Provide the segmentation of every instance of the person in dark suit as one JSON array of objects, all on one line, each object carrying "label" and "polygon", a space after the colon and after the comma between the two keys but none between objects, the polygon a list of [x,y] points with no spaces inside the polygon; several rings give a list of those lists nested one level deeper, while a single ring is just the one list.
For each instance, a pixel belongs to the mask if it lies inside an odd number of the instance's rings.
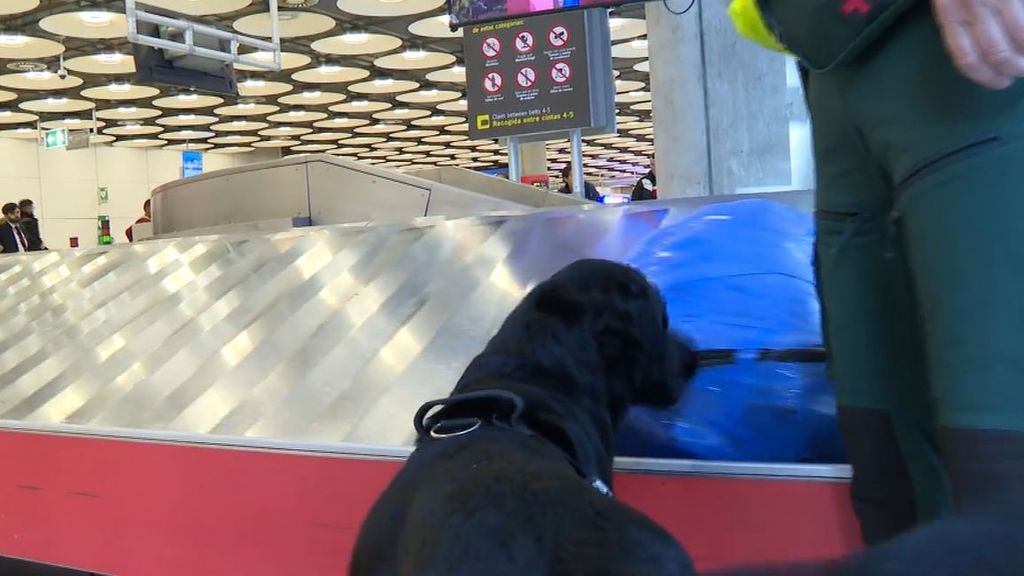
[{"label": "person in dark suit", "polygon": [[27,239],[29,251],[37,251],[46,249],[41,237],[39,222],[34,213],[34,202],[29,199],[24,199],[19,202],[19,207],[21,215],[21,220],[19,224]]},{"label": "person in dark suit", "polygon": [[7,203],[2,208],[2,212],[5,219],[4,223],[0,228],[0,245],[4,254],[24,252],[29,252],[29,241],[20,226],[21,218],[21,214],[18,204],[14,203]]},{"label": "person in dark suit", "polygon": [[[572,164],[566,164],[562,170],[561,175],[565,183],[559,191],[561,194],[574,194],[576,189],[573,183]],[[598,202],[601,198],[601,194],[591,182],[584,181],[583,185],[584,191],[584,195],[587,200]]]},{"label": "person in dark suit", "polygon": [[636,183],[631,197],[632,201],[636,201],[657,200],[657,183],[655,173],[655,162],[653,157],[650,164],[650,171]]}]

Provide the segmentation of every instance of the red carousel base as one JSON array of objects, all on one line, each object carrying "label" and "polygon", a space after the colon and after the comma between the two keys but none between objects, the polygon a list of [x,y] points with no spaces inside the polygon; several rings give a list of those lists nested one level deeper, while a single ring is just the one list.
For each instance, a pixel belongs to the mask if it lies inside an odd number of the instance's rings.
[{"label": "red carousel base", "polygon": [[[122,576],[328,575],[344,574],[360,523],[374,501],[401,465],[400,461],[295,452],[254,450],[52,434],[0,431],[0,555]],[[848,483],[837,481],[620,473],[615,477],[616,496],[654,518],[682,541],[702,570],[743,564],[828,558],[844,554],[858,546],[856,524],[848,504]]]}]

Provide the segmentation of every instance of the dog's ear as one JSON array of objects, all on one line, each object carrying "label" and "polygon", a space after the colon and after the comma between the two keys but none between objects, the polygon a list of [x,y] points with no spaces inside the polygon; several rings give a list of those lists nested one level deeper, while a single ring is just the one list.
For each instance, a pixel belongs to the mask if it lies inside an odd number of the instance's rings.
[{"label": "dog's ear", "polygon": [[552,282],[538,288],[535,303],[535,310],[540,313],[555,317],[570,325],[575,325],[583,322],[587,313],[586,303],[569,287],[557,282]]}]

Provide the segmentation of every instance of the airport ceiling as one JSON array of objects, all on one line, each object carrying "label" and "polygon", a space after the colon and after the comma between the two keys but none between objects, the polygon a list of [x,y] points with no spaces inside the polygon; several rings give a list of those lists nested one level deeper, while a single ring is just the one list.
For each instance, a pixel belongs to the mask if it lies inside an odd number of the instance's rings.
[{"label": "airport ceiling", "polygon": [[[471,141],[468,136],[461,34],[449,31],[444,0],[280,0],[284,70],[271,73],[237,67],[241,95],[227,98],[133,83],[134,64],[127,38],[124,2],[99,0],[0,0],[0,107],[0,137],[37,138],[36,127],[92,128],[95,110],[100,143],[126,147],[157,147],[235,153],[276,146],[285,154],[318,152],[341,155],[380,165],[404,169],[432,165],[490,168],[507,163],[506,150],[494,141]],[[585,150],[588,175],[599,178],[616,178],[643,172],[654,147],[643,5],[620,7],[610,20],[618,92],[619,134],[588,140]],[[267,0],[136,0],[140,9],[154,7],[179,12],[189,19],[257,37],[270,37]],[[568,141],[548,142],[553,169],[568,159]],[[57,75],[61,55],[69,76]]]}]

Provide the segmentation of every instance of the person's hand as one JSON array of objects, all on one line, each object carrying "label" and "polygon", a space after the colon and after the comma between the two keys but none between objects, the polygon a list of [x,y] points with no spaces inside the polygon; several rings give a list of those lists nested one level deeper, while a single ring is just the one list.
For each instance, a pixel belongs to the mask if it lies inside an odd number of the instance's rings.
[{"label": "person's hand", "polygon": [[966,77],[983,86],[993,89],[1003,89],[1009,87],[1017,78],[1024,78],[1024,0],[932,0],[935,15],[947,48],[956,66]]}]

